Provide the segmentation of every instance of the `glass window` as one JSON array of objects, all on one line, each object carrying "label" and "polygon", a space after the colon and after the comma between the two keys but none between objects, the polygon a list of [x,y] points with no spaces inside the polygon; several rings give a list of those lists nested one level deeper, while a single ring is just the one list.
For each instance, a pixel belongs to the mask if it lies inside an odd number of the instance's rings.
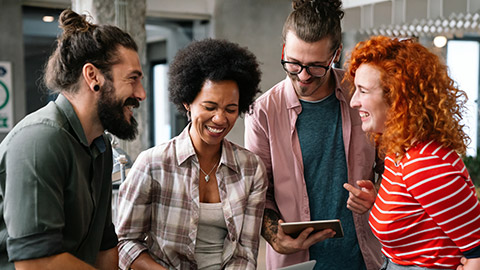
[{"label": "glass window", "polygon": [[478,106],[477,102],[478,96],[479,72],[479,44],[477,41],[455,40],[450,40],[447,44],[447,63],[451,77],[458,85],[458,87],[466,92],[468,97],[467,110],[463,116],[462,123],[466,125],[466,130],[465,130],[471,139],[471,142],[468,147],[467,152],[467,156],[476,156],[477,142],[478,112]]}]

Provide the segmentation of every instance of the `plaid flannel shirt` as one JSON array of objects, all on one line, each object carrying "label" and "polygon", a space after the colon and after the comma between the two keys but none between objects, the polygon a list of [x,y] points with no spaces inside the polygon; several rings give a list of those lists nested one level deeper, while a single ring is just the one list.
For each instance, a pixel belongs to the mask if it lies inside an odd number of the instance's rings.
[{"label": "plaid flannel shirt", "polygon": [[[199,217],[199,163],[188,132],[189,124],[180,135],[163,144],[142,152],[131,169],[126,180],[120,187],[119,198],[117,231],[119,240],[120,269],[128,269],[133,261],[144,251],[148,250],[149,254],[160,264],[171,269],[197,269],[194,256]],[[222,145],[221,159],[216,174],[224,216],[228,232],[224,244],[224,250],[222,256],[222,269],[255,269],[259,243],[259,236],[264,208],[267,183],[264,164],[256,155],[224,139]]]}]

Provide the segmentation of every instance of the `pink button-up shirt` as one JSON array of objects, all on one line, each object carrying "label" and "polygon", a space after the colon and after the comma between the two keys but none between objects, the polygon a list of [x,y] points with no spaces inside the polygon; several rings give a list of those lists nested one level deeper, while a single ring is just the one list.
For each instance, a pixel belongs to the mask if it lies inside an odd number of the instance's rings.
[{"label": "pink button-up shirt", "polygon": [[[266,166],[269,183],[267,194],[266,208],[272,209],[279,213],[282,219],[287,222],[302,221],[310,221],[309,201],[305,183],[302,156],[296,125],[296,121],[302,109],[300,102],[293,87],[291,80],[287,77],[256,100],[252,114],[245,117],[245,147],[260,156]],[[350,99],[347,86],[342,83],[344,71],[333,68],[332,73],[336,83],[335,94],[341,104],[343,138],[348,170],[348,183],[355,185],[356,180],[374,179],[375,149],[361,128],[361,120],[357,110],[350,108],[349,103]],[[373,235],[368,224],[368,213],[361,215],[353,213],[358,242],[368,269],[379,269],[382,261],[379,242]],[[288,255],[279,254],[269,245],[267,245],[267,269],[275,269],[296,263],[307,261],[309,257],[308,250]]]}]

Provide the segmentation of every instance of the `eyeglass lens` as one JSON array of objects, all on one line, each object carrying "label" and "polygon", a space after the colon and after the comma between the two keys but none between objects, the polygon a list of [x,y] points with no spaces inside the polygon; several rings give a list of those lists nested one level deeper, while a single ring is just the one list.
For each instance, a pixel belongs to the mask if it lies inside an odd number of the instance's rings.
[{"label": "eyeglass lens", "polygon": [[298,63],[294,63],[284,62],[283,65],[284,69],[288,72],[294,75],[300,74],[304,67],[308,73],[313,76],[318,76],[320,77],[325,75],[327,70],[327,68],[320,66],[304,66]]}]

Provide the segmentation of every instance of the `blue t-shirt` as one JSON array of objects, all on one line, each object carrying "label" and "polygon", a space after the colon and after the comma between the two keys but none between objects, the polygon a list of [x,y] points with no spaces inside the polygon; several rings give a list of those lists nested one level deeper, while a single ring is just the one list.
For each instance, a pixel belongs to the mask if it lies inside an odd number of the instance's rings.
[{"label": "blue t-shirt", "polygon": [[318,261],[314,269],[366,269],[357,240],[352,212],[345,206],[348,199],[348,192],[342,187],[348,180],[348,175],[342,131],[342,121],[340,105],[337,97],[333,94],[320,101],[312,102],[300,100],[302,108],[297,120],[296,125],[301,148],[304,166],[304,173],[309,201],[311,220],[340,219],[344,232],[344,237],[325,240],[310,247],[310,258]]}]

